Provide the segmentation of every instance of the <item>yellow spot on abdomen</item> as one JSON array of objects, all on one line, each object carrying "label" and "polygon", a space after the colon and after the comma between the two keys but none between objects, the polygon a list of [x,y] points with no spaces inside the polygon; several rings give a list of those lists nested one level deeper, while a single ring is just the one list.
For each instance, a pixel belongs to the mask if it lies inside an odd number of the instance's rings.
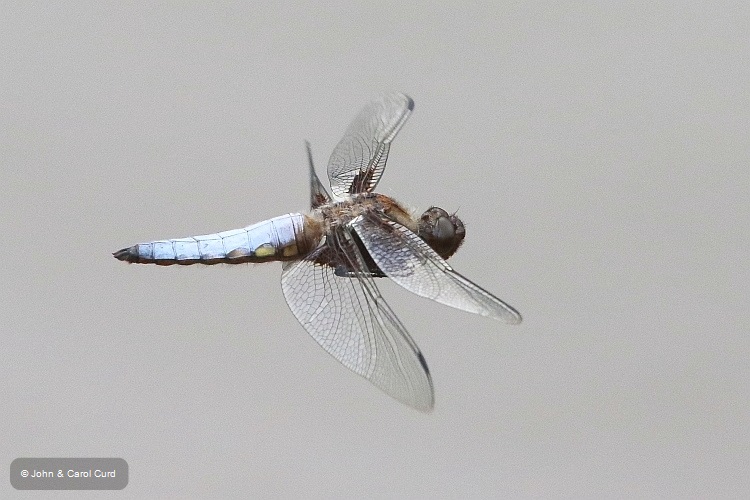
[{"label": "yellow spot on abdomen", "polygon": [[288,257],[292,256],[297,255],[298,251],[296,244],[292,244],[287,246],[282,249],[282,253],[284,257]]},{"label": "yellow spot on abdomen", "polygon": [[261,258],[266,257],[273,256],[275,253],[275,248],[271,244],[267,243],[261,245],[257,248],[256,248],[254,252],[256,256]]}]

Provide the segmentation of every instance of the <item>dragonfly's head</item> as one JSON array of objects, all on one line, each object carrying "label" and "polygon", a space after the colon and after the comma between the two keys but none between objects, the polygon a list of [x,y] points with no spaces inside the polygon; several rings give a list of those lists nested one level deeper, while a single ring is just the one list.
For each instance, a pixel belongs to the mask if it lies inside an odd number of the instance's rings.
[{"label": "dragonfly's head", "polygon": [[465,228],[461,220],[454,214],[450,214],[444,210],[438,207],[431,207],[421,215],[418,228],[418,235],[443,258],[447,259],[455,253],[463,242],[465,235]]}]

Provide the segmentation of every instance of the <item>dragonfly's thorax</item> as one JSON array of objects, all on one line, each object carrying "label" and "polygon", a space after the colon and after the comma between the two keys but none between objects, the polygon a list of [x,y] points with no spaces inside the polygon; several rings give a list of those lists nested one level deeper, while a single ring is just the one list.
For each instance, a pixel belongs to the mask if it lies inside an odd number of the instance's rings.
[{"label": "dragonfly's thorax", "polygon": [[375,193],[364,193],[353,195],[343,200],[324,205],[313,211],[311,217],[319,221],[324,233],[329,233],[338,227],[345,226],[358,217],[370,214],[378,216],[384,215],[388,218],[402,224],[417,233],[418,227],[417,222],[407,209],[390,197]]}]

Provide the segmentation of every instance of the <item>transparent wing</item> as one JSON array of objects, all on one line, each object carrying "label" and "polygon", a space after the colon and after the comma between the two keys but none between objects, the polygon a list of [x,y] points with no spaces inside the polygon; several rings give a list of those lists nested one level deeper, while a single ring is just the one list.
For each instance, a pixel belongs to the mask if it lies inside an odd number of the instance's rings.
[{"label": "transparent wing", "polygon": [[391,220],[382,220],[372,215],[357,217],[351,224],[375,263],[387,276],[404,288],[416,294],[455,308],[515,324],[520,323],[522,319],[520,314],[512,307],[459,274],[417,235],[406,227]]},{"label": "transparent wing", "polygon": [[[401,323],[380,294],[372,278],[363,273],[356,273],[356,278],[336,276],[333,267],[315,261],[330,261],[331,248],[324,244],[304,260],[285,263],[282,275],[282,289],[289,307],[305,329],[321,346],[346,367],[365,378],[394,398],[423,412],[431,411],[434,404],[433,385],[424,357]],[[350,259],[349,269],[362,269],[361,256],[354,250],[355,255],[337,256]]]},{"label": "transparent wing", "polygon": [[306,141],[306,146],[308,157],[310,180],[310,203],[312,210],[331,201],[330,197],[318,177],[315,171],[312,156],[310,143]]},{"label": "transparent wing", "polygon": [[384,170],[391,142],[407,119],[414,107],[414,100],[403,94],[394,92],[386,94],[368,104],[358,115],[349,126],[344,137],[334,149],[328,165],[328,174],[332,191],[339,198],[348,194],[370,192],[375,188]]}]

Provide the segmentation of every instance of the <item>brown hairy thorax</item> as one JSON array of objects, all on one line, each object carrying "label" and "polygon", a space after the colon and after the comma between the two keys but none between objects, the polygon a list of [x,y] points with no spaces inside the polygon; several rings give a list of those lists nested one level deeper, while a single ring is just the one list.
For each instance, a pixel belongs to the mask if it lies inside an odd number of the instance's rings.
[{"label": "brown hairy thorax", "polygon": [[313,211],[309,216],[320,221],[323,234],[327,234],[336,227],[346,225],[358,216],[374,212],[382,212],[391,219],[407,227],[417,233],[417,223],[407,210],[396,201],[387,196],[374,193],[361,193],[353,196],[349,199],[324,205]]}]

